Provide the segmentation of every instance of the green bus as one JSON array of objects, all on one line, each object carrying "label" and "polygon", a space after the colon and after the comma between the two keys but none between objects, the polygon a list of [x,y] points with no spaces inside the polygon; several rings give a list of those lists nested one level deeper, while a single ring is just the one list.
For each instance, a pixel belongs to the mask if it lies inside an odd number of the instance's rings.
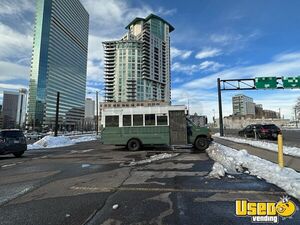
[{"label": "green bus", "polygon": [[205,127],[200,127],[196,125],[185,116],[187,111],[185,106],[174,106],[166,105],[164,106],[154,106],[144,107],[144,106],[128,108],[107,108],[103,109],[101,119],[102,127],[102,140],[103,144],[121,145],[126,146],[128,150],[135,151],[140,149],[145,145],[180,145],[193,144],[196,150],[203,151],[207,148],[212,140],[209,128]]}]

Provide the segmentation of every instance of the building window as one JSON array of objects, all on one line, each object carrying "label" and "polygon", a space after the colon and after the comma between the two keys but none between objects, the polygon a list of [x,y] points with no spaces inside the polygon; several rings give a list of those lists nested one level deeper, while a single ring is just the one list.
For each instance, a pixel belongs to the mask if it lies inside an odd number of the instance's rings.
[{"label": "building window", "polygon": [[157,125],[167,125],[167,116],[157,116]]},{"label": "building window", "polygon": [[131,126],[131,115],[123,115],[123,126]]},{"label": "building window", "polygon": [[143,115],[133,115],[133,126],[143,126]]},{"label": "building window", "polygon": [[145,125],[148,126],[155,125],[155,114],[146,114],[145,117]]},{"label": "building window", "polygon": [[105,119],[105,126],[108,127],[119,127],[119,116],[106,116]]}]

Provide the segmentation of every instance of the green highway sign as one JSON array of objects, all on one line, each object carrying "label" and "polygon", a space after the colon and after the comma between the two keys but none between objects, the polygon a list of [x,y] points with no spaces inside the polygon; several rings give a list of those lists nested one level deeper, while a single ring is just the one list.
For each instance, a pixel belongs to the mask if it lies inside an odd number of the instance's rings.
[{"label": "green highway sign", "polygon": [[300,77],[282,77],[283,87],[286,88],[300,88]]},{"label": "green highway sign", "polygon": [[258,89],[276,89],[277,87],[277,77],[256,77],[255,80],[255,88]]}]

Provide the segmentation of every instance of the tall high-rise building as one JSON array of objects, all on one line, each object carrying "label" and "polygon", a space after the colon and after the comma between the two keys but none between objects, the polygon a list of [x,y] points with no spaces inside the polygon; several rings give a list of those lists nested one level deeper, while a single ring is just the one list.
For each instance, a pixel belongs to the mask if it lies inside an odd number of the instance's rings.
[{"label": "tall high-rise building", "polygon": [[241,94],[239,94],[232,97],[233,112],[233,115],[255,115],[255,103],[254,103],[252,98]]},{"label": "tall high-rise building", "polygon": [[119,40],[115,41],[107,41],[103,42],[105,58],[104,66],[105,94],[105,102],[119,102],[156,100],[170,103],[171,98],[170,81],[170,38],[169,33],[174,30],[173,26],[158,16],[151,14],[145,18],[136,18],[125,28],[129,31]]},{"label": "tall high-rise building", "polygon": [[7,129],[16,128],[16,123],[18,107],[19,93],[14,91],[3,91],[3,106],[2,110],[3,122],[3,128]]},{"label": "tall high-rise building", "polygon": [[59,117],[59,124],[64,126],[68,129],[73,129],[84,117],[85,96],[88,43],[89,15],[79,0],[36,0],[36,12],[34,36],[33,51],[31,67],[28,107],[28,114],[27,125],[32,128],[50,127],[54,126],[56,107],[57,92],[60,92]]}]

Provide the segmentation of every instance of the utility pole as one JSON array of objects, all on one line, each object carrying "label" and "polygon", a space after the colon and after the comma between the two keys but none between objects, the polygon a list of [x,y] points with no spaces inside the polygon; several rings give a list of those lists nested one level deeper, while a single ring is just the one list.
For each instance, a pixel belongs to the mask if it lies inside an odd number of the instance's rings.
[{"label": "utility pole", "polygon": [[296,128],[298,128],[298,124],[297,113],[297,109],[295,106],[294,110],[295,118]]},{"label": "utility pole", "polygon": [[223,118],[222,113],[222,104],[221,89],[221,83],[220,78],[217,79],[218,93],[218,97],[219,113],[219,120],[220,132],[220,136],[224,136]]},{"label": "utility pole", "polygon": [[98,106],[99,108],[98,101],[98,91],[96,91],[96,135],[98,135],[98,126],[99,116],[99,112],[98,109],[99,111]]},{"label": "utility pole", "polygon": [[60,92],[57,92],[57,96],[56,107],[56,111],[55,126],[55,131],[54,135],[56,138],[57,134],[58,128],[58,123],[59,109],[60,94]]}]

